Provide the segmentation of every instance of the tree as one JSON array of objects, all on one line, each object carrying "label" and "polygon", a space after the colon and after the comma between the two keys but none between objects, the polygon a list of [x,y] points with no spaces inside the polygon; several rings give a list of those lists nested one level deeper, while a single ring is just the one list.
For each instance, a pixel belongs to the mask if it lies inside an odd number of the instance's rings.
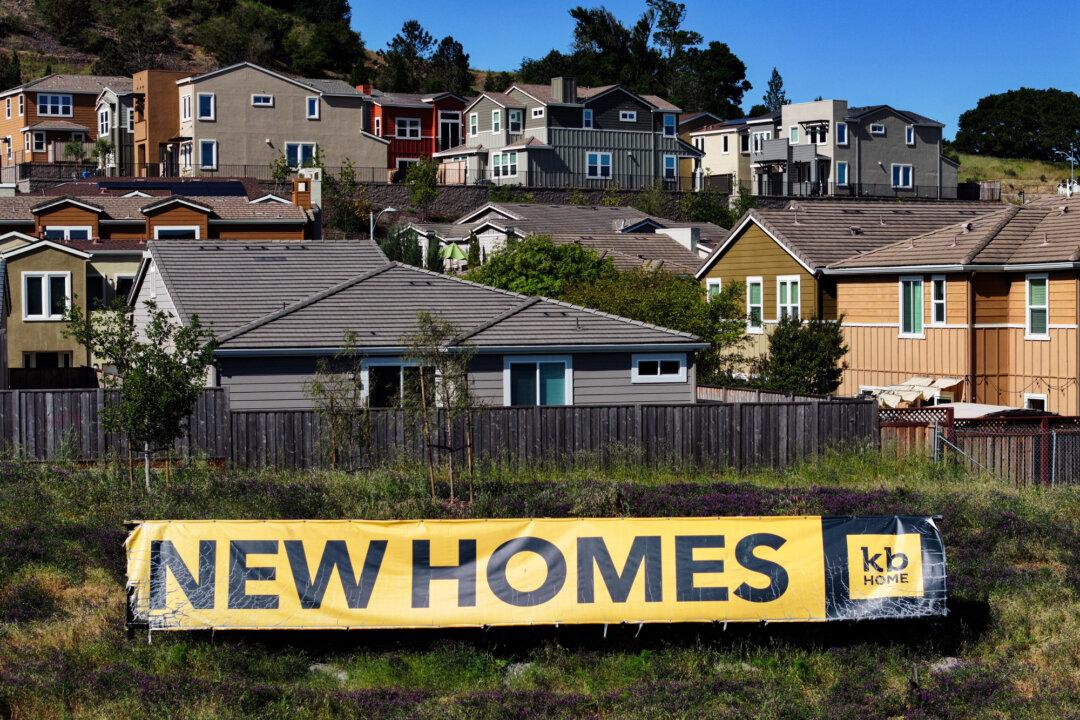
[{"label": "tree", "polygon": [[752,194],[748,188],[741,186],[738,189],[737,197],[735,201],[732,205],[732,225],[750,210],[757,207],[757,197]]},{"label": "tree", "polygon": [[92,68],[94,73],[105,75],[129,75],[140,70],[160,66],[162,57],[172,48],[173,41],[167,22],[154,3],[143,1],[125,3],[122,10],[114,8],[110,22],[116,33],[115,40],[105,45]]},{"label": "tree", "polygon": [[83,142],[73,140],[66,143],[63,147],[63,153],[64,157],[69,158],[75,163],[82,163],[86,157],[86,150]]},{"label": "tree", "polygon": [[0,88],[9,89],[17,86],[22,83],[22,76],[20,56],[16,50],[13,50],[9,53],[0,52]]},{"label": "tree", "polygon": [[408,93],[420,92],[423,88],[428,61],[434,41],[432,37],[416,19],[405,21],[401,30],[388,44],[388,49],[382,53],[383,65],[379,73],[378,83],[381,88],[390,91]]},{"label": "tree", "polygon": [[486,75],[483,87],[483,91],[497,92],[501,92],[506,90],[514,83],[513,74],[503,71],[501,72],[490,72]]},{"label": "tree", "polygon": [[464,96],[471,92],[473,78],[469,64],[469,55],[465,53],[462,44],[450,36],[443,38],[435,51],[431,56],[424,89],[428,92],[449,92]]},{"label": "tree", "polygon": [[424,268],[433,272],[443,273],[445,269],[445,262],[440,253],[440,244],[435,238],[430,238],[427,244]]},{"label": "tree", "polygon": [[751,118],[761,116],[771,113],[770,109],[766,105],[758,104],[754,104],[746,116]]},{"label": "tree", "polygon": [[103,169],[107,167],[109,159],[114,150],[113,144],[108,138],[100,137],[94,143],[92,153],[94,158],[97,160],[99,168]]},{"label": "tree", "polygon": [[768,354],[756,361],[753,373],[760,387],[792,394],[830,394],[839,387],[846,364],[840,362],[848,349],[844,342],[841,326],[842,319],[837,321],[814,319],[803,321],[797,318],[786,317],[781,319],[768,339]]},{"label": "tree", "polygon": [[327,455],[331,469],[337,469],[344,458],[352,455],[357,447],[366,445],[370,437],[370,421],[361,383],[362,371],[362,360],[357,348],[357,335],[353,332],[346,332],[343,347],[331,358],[321,358],[317,361],[315,374],[305,386],[305,392],[312,401],[314,411],[319,415],[320,421],[319,441]]},{"label": "tree", "polygon": [[211,364],[216,343],[212,332],[194,315],[188,324],[178,324],[172,316],[150,300],[145,303],[145,321],[141,330],[134,326],[134,310],[119,298],[110,308],[88,314],[73,302],[65,312],[65,335],[74,339],[114,370],[103,374],[105,387],[118,391],[118,399],[106,405],[103,411],[103,422],[110,431],[126,433],[129,443],[129,480],[131,475],[130,450],[132,443],[143,446],[145,488],[150,493],[150,465],[152,452],[162,448],[168,449],[185,432],[188,418],[203,389],[207,370]]},{"label": "tree", "polygon": [[[416,231],[412,229],[405,229],[399,227],[391,230],[380,244],[380,247],[389,260],[419,267],[423,266],[423,251]],[[439,241],[432,239],[428,242],[437,247]]]},{"label": "tree", "polygon": [[753,87],[746,77],[746,66],[730,49],[726,43],[712,41],[704,48],[691,47],[674,60],[673,77],[670,87],[671,100],[681,107],[710,112],[722,118],[737,118],[742,116],[741,104],[745,93]]},{"label": "tree", "polygon": [[587,284],[616,274],[611,258],[601,258],[595,251],[575,243],[557,244],[548,235],[532,235],[523,240],[511,241],[505,247],[490,254],[486,262],[477,268],[471,268],[466,274],[467,279],[483,284],[523,294],[558,298],[573,285]]},{"label": "tree", "polygon": [[1072,146],[1080,145],[1080,97],[1075,93],[1051,88],[1045,90],[1022,88],[1003,93],[990,95],[979,100],[975,108],[961,114],[955,141],[956,150],[968,153],[1013,158],[1028,158],[1049,161],[1061,161],[1056,151],[1066,151]]},{"label": "tree", "polygon": [[95,4],[92,0],[35,0],[35,4],[42,18],[61,41],[70,46],[77,46],[81,44],[88,28],[93,27],[96,19]]},{"label": "tree", "polygon": [[776,112],[780,110],[782,106],[788,103],[783,85],[783,79],[777,68],[774,67],[770,77],[765,95],[763,97],[763,104],[772,112]]},{"label": "tree", "polygon": [[568,302],[695,335],[711,345],[710,349],[698,354],[698,382],[706,383],[718,377],[730,374],[743,360],[742,350],[746,340],[746,325],[742,286],[738,283],[730,283],[719,296],[708,302],[701,286],[694,278],[675,274],[662,269],[639,268],[573,286],[562,298]]},{"label": "tree", "polygon": [[670,217],[672,206],[672,195],[665,191],[661,182],[656,182],[637,195],[632,202],[632,206],[644,213],[653,217]]},{"label": "tree", "polygon": [[475,268],[480,266],[482,261],[480,244],[478,239],[474,232],[470,232],[468,240],[468,246],[466,263],[469,269]]},{"label": "tree", "polygon": [[676,216],[683,221],[713,223],[725,228],[730,228],[733,224],[733,217],[728,197],[720,193],[713,187],[707,185],[697,192],[682,193],[676,204]]},{"label": "tree", "polygon": [[677,54],[683,52],[686,48],[698,45],[703,41],[703,36],[695,31],[682,29],[682,24],[685,18],[686,10],[685,4],[671,0],[647,0],[646,4],[654,12],[656,20],[656,29],[653,37],[655,41],[665,52],[666,56],[669,61]]},{"label": "tree", "polygon": [[407,170],[405,182],[409,192],[411,206],[422,218],[426,217],[428,211],[438,196],[437,180],[438,176],[438,165],[429,158],[423,158],[418,162],[410,164]]}]

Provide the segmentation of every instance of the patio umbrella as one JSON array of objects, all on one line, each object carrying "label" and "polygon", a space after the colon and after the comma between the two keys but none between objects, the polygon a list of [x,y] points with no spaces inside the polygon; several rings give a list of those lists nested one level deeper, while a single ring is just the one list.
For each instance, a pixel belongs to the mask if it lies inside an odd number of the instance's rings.
[{"label": "patio umbrella", "polygon": [[440,252],[441,258],[445,260],[467,260],[467,255],[457,243],[450,243],[443,247]]}]

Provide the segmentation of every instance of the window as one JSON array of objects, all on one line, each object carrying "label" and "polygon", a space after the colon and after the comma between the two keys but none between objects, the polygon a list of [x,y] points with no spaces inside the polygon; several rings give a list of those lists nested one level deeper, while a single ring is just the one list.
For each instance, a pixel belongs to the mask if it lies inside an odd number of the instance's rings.
[{"label": "window", "polygon": [[107,286],[105,278],[96,272],[88,272],[86,279],[87,290],[86,291],[88,308],[93,309],[97,309],[104,308],[107,304],[107,299],[106,290]]},{"label": "window", "polygon": [[491,120],[492,132],[496,133],[501,132],[501,110],[491,110]]},{"label": "window", "polygon": [[39,352],[22,352],[23,368],[32,369],[47,369],[68,368],[73,367],[72,362],[72,352]]},{"label": "window", "polygon": [[373,358],[364,361],[361,370],[362,393],[366,397],[368,407],[376,408],[407,407],[420,398],[420,378],[423,371],[426,399],[429,404],[434,404],[436,379],[434,367],[421,367],[411,362],[393,358]]},{"label": "window", "polygon": [[87,240],[91,239],[92,231],[92,227],[86,226],[46,226],[44,233],[44,238],[48,240]]},{"label": "window", "polygon": [[1027,323],[1025,339],[1049,339],[1048,306],[1048,280],[1045,274],[1039,275],[1028,275],[1026,279],[1027,289]]},{"label": "window", "polygon": [[132,133],[134,129],[134,111],[132,107],[124,108],[124,115],[125,119],[124,124],[127,132]]},{"label": "window", "polygon": [[1044,412],[1047,410],[1047,396],[1043,394],[1024,393],[1024,408],[1026,409]]},{"label": "window", "polygon": [[871,134],[875,135],[884,136],[886,133],[886,126],[883,124],[870,124],[870,130]]},{"label": "window", "polygon": [[5,137],[3,142],[5,149],[6,158],[10,161],[12,159],[13,153],[12,136],[9,135]]},{"label": "window", "polygon": [[648,354],[633,354],[631,360],[631,383],[684,383],[687,379],[686,355],[682,353],[650,353]]},{"label": "window", "polygon": [[675,115],[669,113],[663,115],[663,133],[665,136],[672,137],[676,136],[677,132],[677,120]]},{"label": "window", "polygon": [[199,153],[200,169],[217,170],[217,141],[213,140],[201,140],[199,143]]},{"label": "window", "polygon": [[931,296],[932,308],[930,325],[944,325],[946,322],[947,312],[947,292],[947,285],[945,276],[940,275],[936,275],[931,278],[932,289]]},{"label": "window", "polygon": [[722,149],[722,154],[729,154],[729,135],[723,135],[721,139]]},{"label": "window", "polygon": [[493,173],[493,177],[515,177],[517,174],[517,152],[513,151],[512,152],[494,153],[492,157]]},{"label": "window", "polygon": [[637,122],[637,111],[633,110],[620,110],[619,115],[619,120],[622,122]]},{"label": "window", "polygon": [[5,119],[10,119],[12,115],[12,109],[11,98],[9,97],[5,99]]},{"label": "window", "polygon": [[69,117],[73,115],[72,106],[72,95],[45,94],[39,93],[37,97],[37,108],[38,115],[47,116],[60,116]]},{"label": "window", "polygon": [[24,110],[25,100],[24,95],[20,94],[18,97],[18,112],[19,116],[24,116]]},{"label": "window", "polygon": [[469,113],[469,136],[476,136],[478,133],[478,113]]},{"label": "window", "polygon": [[902,277],[900,281],[900,308],[901,320],[900,337],[923,337],[923,279],[919,277]]},{"label": "window", "polygon": [[421,121],[419,118],[407,117],[402,117],[396,119],[395,126],[396,137],[400,138],[419,139],[421,136]]},{"label": "window", "polygon": [[381,117],[374,117],[374,134],[379,137],[383,136],[382,135]]},{"label": "window", "polygon": [[545,107],[535,107],[531,109],[531,119],[539,119],[545,116]]},{"label": "window", "polygon": [[192,163],[193,147],[191,142],[185,142],[180,144],[179,151],[179,159],[180,169],[186,171],[192,169]]},{"label": "window", "polygon": [[572,405],[572,359],[568,356],[552,356],[522,357],[504,356],[504,406],[557,406]]},{"label": "window", "polygon": [[154,226],[154,239],[191,239],[195,240],[200,239],[200,228],[197,226]]},{"label": "window", "polygon": [[61,320],[69,302],[71,293],[70,272],[23,272],[23,320]]},{"label": "window", "polygon": [[706,281],[706,300],[710,302],[721,294],[722,282],[720,278],[708,278]]},{"label": "window", "polygon": [[909,164],[892,164],[892,184],[893,188],[908,189],[912,187],[912,166]]},{"label": "window", "polygon": [[848,145],[848,127],[846,123],[842,122],[836,122],[836,144],[844,146]]},{"label": "window", "polygon": [[915,146],[915,129],[913,125],[909,125],[905,127],[905,140],[907,145],[911,146]]},{"label": "window", "polygon": [[772,131],[761,131],[752,133],[753,147],[753,152],[758,153],[763,152],[765,141],[772,139]]},{"label": "window", "polygon": [[181,120],[191,120],[191,95],[183,95],[181,98]]},{"label": "window", "polygon": [[99,111],[98,118],[99,125],[98,128],[98,135],[102,137],[107,136],[109,133],[111,124],[110,119],[110,111],[108,108],[104,108]]},{"label": "window", "polygon": [[747,330],[751,333],[759,333],[763,332],[763,282],[761,277],[748,277],[746,280],[747,294]]},{"label": "window", "polygon": [[583,109],[583,123],[582,127],[586,129],[591,129],[594,127],[593,118],[593,110],[589,109]]},{"label": "window", "polygon": [[588,152],[586,157],[587,173],[587,177],[592,178],[610,178],[612,174],[612,157],[611,153],[603,152]]},{"label": "window", "polygon": [[515,134],[519,134],[522,132],[523,120],[523,111],[519,109],[508,110],[508,132]]},{"label": "window", "polygon": [[306,142],[287,142],[285,145],[285,156],[287,164],[292,168],[303,167],[308,167],[313,164],[316,156],[316,143]]},{"label": "window", "polygon": [[778,276],[777,281],[777,319],[790,318],[798,319],[800,315],[800,276]]},{"label": "window", "polygon": [[808,130],[808,143],[816,145],[822,145],[827,144],[827,126],[812,126]]},{"label": "window", "polygon": [[251,97],[251,103],[252,107],[261,108],[272,108],[274,105],[274,96],[266,94],[253,94]]},{"label": "window", "polygon": [[799,142],[799,128],[796,126],[791,126],[789,129],[789,144],[793,145],[797,145]]},{"label": "window", "polygon": [[24,133],[24,151],[31,152],[32,144],[32,138],[30,133]]},{"label": "window", "polygon": [[197,93],[197,119],[207,121],[214,121],[216,116],[216,96],[212,93]]},{"label": "window", "polygon": [[747,134],[742,134],[740,137],[740,151],[743,153],[750,153],[750,136]]},{"label": "window", "polygon": [[80,131],[75,131],[77,132],[72,132],[71,137],[72,141],[81,142],[86,142],[86,138],[85,133]]},{"label": "window", "polygon": [[665,180],[677,180],[677,157],[674,155],[663,155],[663,176]]},{"label": "window", "polygon": [[418,163],[420,159],[414,158],[398,158],[396,162],[396,166],[398,173],[400,173],[402,178],[405,177],[410,167]]},{"label": "window", "polygon": [[320,118],[320,102],[318,96],[309,96],[305,98],[306,118],[310,120],[316,120]]},{"label": "window", "polygon": [[838,186],[844,187],[848,185],[848,163],[845,161],[838,161],[836,168],[836,182]]},{"label": "window", "polygon": [[134,285],[135,277],[131,275],[118,275],[114,277],[115,296],[120,298],[127,299]]}]

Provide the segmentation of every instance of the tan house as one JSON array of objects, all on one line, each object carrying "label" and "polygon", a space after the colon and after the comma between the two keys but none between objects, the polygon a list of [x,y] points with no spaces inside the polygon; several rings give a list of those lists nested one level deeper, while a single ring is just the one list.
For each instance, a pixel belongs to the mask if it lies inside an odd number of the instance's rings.
[{"label": "tan house", "polygon": [[176,83],[189,75],[182,71],[154,70],[143,70],[132,75],[133,107],[133,116],[134,175],[140,177],[176,174],[178,160],[173,149],[179,132],[179,95]]},{"label": "tan house", "polygon": [[960,380],[949,392],[941,391],[936,399],[1024,407],[1072,415],[1080,413],[1080,337],[1077,330],[1080,257],[1080,198],[1001,208],[989,214],[931,231],[829,265],[823,276],[835,284],[837,311],[843,315],[849,355],[840,394],[873,393],[915,377],[938,381]]},{"label": "tan house", "polygon": [[698,128],[689,133],[689,142],[704,153],[698,164],[703,184],[724,193],[736,194],[740,188],[751,190],[753,186],[751,163],[751,153],[752,141],[760,144],[764,136],[771,140],[779,113],[772,113],[750,118],[739,118],[715,123]]}]

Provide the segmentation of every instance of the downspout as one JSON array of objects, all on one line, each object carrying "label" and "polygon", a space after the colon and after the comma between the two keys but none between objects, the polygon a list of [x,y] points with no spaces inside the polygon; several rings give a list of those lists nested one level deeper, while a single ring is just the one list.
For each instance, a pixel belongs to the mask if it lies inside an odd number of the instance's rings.
[{"label": "downspout", "polygon": [[969,390],[969,402],[976,403],[976,376],[977,366],[975,328],[975,291],[974,286],[975,272],[971,272],[968,279],[967,310],[969,370],[968,374]]},{"label": "downspout", "polygon": [[[1074,317],[1080,319],[1080,278],[1074,276],[1074,285],[1076,289],[1076,294],[1077,308],[1074,312]],[[1080,368],[1077,371],[1077,387],[1076,391],[1077,395],[1076,404],[1072,414],[1080,413]],[[1074,356],[1080,363],[1080,326],[1079,324],[1076,333],[1076,355]]]}]

